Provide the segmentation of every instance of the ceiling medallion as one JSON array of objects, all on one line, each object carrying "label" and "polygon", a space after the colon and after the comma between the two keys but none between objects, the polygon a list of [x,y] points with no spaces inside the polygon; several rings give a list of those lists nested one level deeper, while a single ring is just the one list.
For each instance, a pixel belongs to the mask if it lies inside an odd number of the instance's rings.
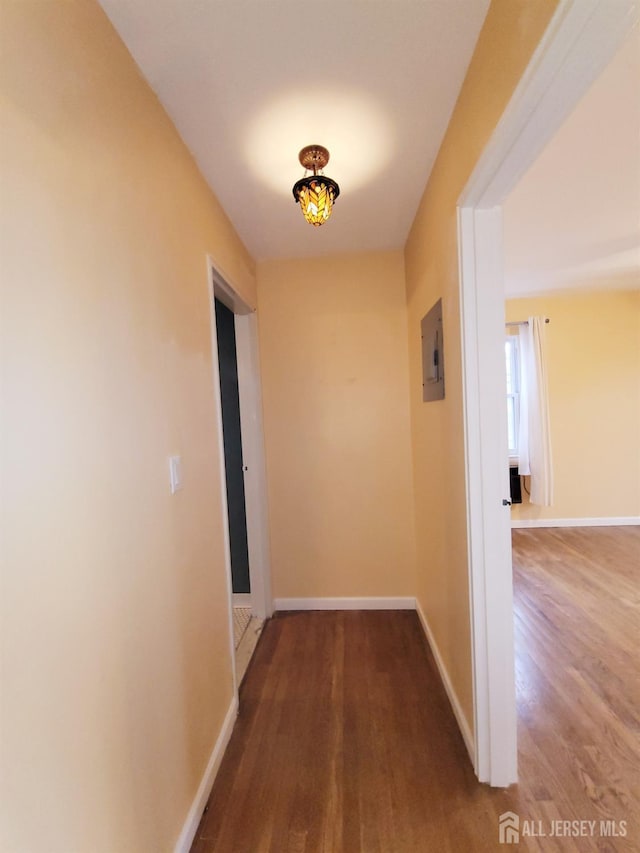
[{"label": "ceiling medallion", "polygon": [[[318,145],[310,145],[303,148],[299,153],[299,160],[305,171],[305,176],[294,184],[292,191],[295,201],[300,204],[303,215],[307,222],[315,226],[319,226],[326,222],[331,215],[333,204],[340,194],[340,188],[336,182],[322,174],[323,169],[329,161],[329,152],[325,147]],[[306,171],[312,171],[313,174],[307,177]]]}]

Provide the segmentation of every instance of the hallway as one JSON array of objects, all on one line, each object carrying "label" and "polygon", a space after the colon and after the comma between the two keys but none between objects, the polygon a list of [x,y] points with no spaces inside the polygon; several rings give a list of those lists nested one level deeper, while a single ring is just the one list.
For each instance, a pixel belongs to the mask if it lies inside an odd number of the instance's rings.
[{"label": "hallway", "polygon": [[[500,851],[498,815],[511,810],[547,833],[546,837],[521,837],[519,849],[547,851],[630,851],[638,849],[640,804],[637,779],[637,657],[631,644],[640,528],[519,530],[513,532],[520,783],[506,791],[477,783],[416,614],[409,611],[339,611],[278,614],[267,624],[241,691],[240,714],[191,853],[293,853],[422,853],[426,851]],[[551,837],[552,821],[596,821],[593,837]],[[603,838],[600,821],[614,821],[628,836]]]},{"label": "hallway", "polygon": [[[507,808],[508,796],[477,784],[416,614],[408,611],[335,611],[278,614],[266,626],[241,690],[241,712],[191,853],[318,851],[376,853],[405,853],[409,851],[490,850],[497,836],[498,814]],[[424,731],[438,732],[438,738],[423,738]]]}]

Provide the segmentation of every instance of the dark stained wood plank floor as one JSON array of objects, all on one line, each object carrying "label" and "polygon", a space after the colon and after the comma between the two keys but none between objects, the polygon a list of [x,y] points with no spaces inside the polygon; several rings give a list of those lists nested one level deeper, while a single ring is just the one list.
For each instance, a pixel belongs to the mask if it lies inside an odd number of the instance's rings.
[{"label": "dark stained wood plank floor", "polygon": [[[191,853],[396,853],[505,850],[640,851],[637,650],[639,529],[630,528],[575,530],[514,530],[515,609],[520,760],[520,783],[507,791],[491,789],[476,780],[415,612],[325,612],[278,614],[267,624],[241,690],[241,711]],[[505,847],[498,842],[498,817],[507,809],[550,829],[550,820],[627,820],[627,838],[521,838],[520,846]]]}]

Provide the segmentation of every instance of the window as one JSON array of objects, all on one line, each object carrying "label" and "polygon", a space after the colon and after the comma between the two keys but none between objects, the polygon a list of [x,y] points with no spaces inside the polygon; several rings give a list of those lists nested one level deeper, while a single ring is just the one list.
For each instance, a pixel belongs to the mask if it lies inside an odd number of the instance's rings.
[{"label": "window", "polygon": [[506,373],[507,385],[507,407],[508,429],[508,445],[510,457],[517,457],[518,453],[519,409],[519,356],[518,337],[514,335],[507,335],[505,342]]}]

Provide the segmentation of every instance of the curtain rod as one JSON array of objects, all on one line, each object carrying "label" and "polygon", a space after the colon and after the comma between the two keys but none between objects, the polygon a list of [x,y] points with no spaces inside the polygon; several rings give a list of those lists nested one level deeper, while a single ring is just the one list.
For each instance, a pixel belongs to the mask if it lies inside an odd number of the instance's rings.
[{"label": "curtain rod", "polygon": [[[525,321],[517,321],[507,322],[506,321],[505,326],[515,326],[528,325],[530,321],[526,320],[523,320]],[[550,323],[550,319],[549,318],[545,318],[545,324],[549,324]]]}]

